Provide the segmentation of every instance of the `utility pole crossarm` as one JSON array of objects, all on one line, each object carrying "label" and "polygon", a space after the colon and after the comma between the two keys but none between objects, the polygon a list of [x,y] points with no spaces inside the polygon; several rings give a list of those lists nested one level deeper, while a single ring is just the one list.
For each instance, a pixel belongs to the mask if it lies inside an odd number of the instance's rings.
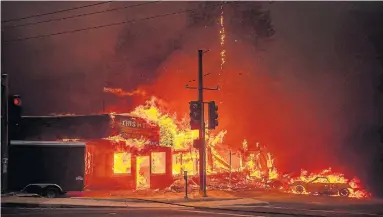
[{"label": "utility pole crossarm", "polygon": [[214,88],[202,88],[205,90],[220,90],[219,86],[218,86]]}]

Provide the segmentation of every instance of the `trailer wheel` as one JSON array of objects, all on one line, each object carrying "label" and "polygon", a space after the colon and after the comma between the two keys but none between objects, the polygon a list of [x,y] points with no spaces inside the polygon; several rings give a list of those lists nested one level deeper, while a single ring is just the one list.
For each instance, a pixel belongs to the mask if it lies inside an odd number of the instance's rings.
[{"label": "trailer wheel", "polygon": [[56,188],[52,187],[48,187],[48,189],[47,187],[44,193],[44,196],[48,198],[56,198],[59,194],[59,190]]}]

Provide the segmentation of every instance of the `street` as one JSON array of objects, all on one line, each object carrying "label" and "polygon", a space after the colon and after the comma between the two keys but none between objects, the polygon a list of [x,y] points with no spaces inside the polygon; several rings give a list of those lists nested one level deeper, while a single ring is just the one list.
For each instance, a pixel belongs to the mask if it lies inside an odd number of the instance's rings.
[{"label": "street", "polygon": [[249,214],[237,212],[219,211],[211,211],[201,210],[182,208],[168,208],[164,209],[158,208],[152,209],[154,208],[112,208],[108,209],[98,208],[51,208],[53,209],[45,208],[44,209],[38,208],[33,208],[29,209],[23,208],[2,208],[2,216],[9,217],[17,216],[34,217],[74,217],[72,216],[81,217],[108,217],[113,216],[120,217],[134,217],[138,216],[147,217],[165,217],[169,216],[180,217],[192,217],[196,216],[203,217],[211,217],[215,216],[220,217],[228,216],[239,217],[270,217],[268,216],[282,217],[289,216],[287,215],[279,215]]}]

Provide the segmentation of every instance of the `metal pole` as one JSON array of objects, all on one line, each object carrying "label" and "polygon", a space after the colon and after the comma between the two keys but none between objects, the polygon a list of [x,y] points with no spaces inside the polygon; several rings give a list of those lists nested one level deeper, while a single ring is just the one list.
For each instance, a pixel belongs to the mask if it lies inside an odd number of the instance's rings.
[{"label": "metal pole", "polygon": [[230,149],[229,156],[230,170],[229,185],[231,186],[232,172],[232,152]]},{"label": "metal pole", "polygon": [[198,101],[200,102],[201,108],[201,117],[200,124],[201,124],[199,133],[200,143],[201,141],[200,154],[200,188],[203,192],[203,196],[207,198],[206,191],[206,155],[205,138],[205,134],[204,113],[203,92],[203,60],[202,62],[203,54],[203,50],[198,50],[198,90],[199,94]]},{"label": "metal pole", "polygon": [[2,88],[1,97],[1,105],[2,103],[1,110],[1,141],[2,169],[1,178],[2,184],[1,182],[2,192],[4,192],[8,190],[8,147],[9,143],[8,134],[8,97],[9,93],[8,86],[8,75],[6,74],[2,74],[1,79]]},{"label": "metal pole", "polygon": [[185,199],[188,199],[188,183],[187,180],[188,182],[187,177],[188,179],[187,175],[187,171],[184,171],[185,186]]}]

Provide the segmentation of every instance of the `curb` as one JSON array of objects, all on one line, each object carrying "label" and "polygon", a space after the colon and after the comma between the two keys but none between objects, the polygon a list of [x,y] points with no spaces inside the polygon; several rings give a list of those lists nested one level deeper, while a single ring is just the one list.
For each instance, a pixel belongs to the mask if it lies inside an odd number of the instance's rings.
[{"label": "curb", "polygon": [[1,207],[4,208],[118,208],[122,208],[124,207],[116,206],[94,206],[76,205],[70,205],[52,204],[47,204],[29,203],[14,203],[10,202],[8,203],[1,203]]},{"label": "curb", "polygon": [[[182,204],[169,202],[146,199],[134,198],[134,199],[147,202],[152,202],[178,206],[182,207],[191,208],[202,210],[214,210],[229,211],[236,212],[249,213],[266,214],[285,215],[295,216],[304,217],[327,217],[326,215],[310,214],[297,214],[284,212],[266,211],[245,210],[243,210],[232,208],[209,207],[195,206]],[[269,205],[269,203],[265,203],[265,205]],[[131,199],[133,198],[128,198]]]}]

